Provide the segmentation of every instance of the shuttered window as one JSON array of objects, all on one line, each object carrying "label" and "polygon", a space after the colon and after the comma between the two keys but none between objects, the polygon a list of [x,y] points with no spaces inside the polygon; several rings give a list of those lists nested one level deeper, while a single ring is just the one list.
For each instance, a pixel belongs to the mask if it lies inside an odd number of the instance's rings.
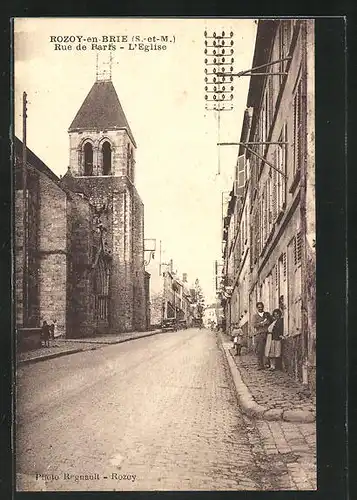
[{"label": "shuttered window", "polygon": [[[287,145],[277,145],[277,162],[276,164],[280,171],[277,173],[278,195],[278,213],[283,210],[286,202],[286,184],[287,156]],[[285,124],[279,138],[279,142],[283,143],[287,141],[286,126]],[[284,175],[280,174],[281,171]]]},{"label": "shuttered window", "polygon": [[283,269],[283,276],[285,280],[287,276],[287,255],[285,251],[282,255]]},{"label": "shuttered window", "polygon": [[[276,219],[278,214],[278,175],[279,175],[276,170],[273,170],[272,175],[272,181],[273,185],[272,190],[272,213],[273,221],[274,223]],[[276,152],[275,154],[274,162],[276,165]]]},{"label": "shuttered window", "polygon": [[301,263],[302,247],[302,240],[301,231],[299,231],[294,238],[294,262],[295,266],[297,266]]},{"label": "shuttered window", "polygon": [[304,116],[304,106],[302,90],[302,80],[300,79],[299,83],[298,83],[294,98],[294,137],[293,160],[293,171],[294,177],[301,168],[303,159],[303,125],[305,117]]},{"label": "shuttered window", "polygon": [[237,166],[237,175],[238,187],[240,188],[244,187],[246,179],[245,178],[245,157],[246,156],[242,155],[238,157]]}]

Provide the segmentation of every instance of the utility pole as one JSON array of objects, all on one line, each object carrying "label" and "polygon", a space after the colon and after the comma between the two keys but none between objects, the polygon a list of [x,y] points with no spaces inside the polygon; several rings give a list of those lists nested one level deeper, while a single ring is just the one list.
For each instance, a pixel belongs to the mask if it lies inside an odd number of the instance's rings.
[{"label": "utility pole", "polygon": [[22,173],[23,195],[23,253],[22,257],[23,271],[23,327],[28,326],[28,214],[27,191],[27,156],[26,133],[27,109],[27,96],[26,92],[23,92],[23,140],[22,163]]}]

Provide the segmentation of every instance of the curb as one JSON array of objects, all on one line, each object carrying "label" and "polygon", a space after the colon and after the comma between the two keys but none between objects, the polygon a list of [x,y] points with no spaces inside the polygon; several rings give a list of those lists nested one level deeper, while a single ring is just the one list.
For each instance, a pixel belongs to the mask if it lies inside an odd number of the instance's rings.
[{"label": "curb", "polygon": [[73,342],[93,344],[109,345],[113,345],[125,342],[142,338],[155,335],[161,333],[165,333],[160,330],[152,330],[154,331],[143,333],[145,334],[135,337],[131,337],[118,339],[113,341],[107,340],[100,340],[99,338],[94,340],[90,339],[83,338],[75,339],[62,339],[59,341],[64,343],[64,345],[67,341],[69,342]]},{"label": "curb", "polygon": [[221,346],[226,356],[238,397],[238,401],[244,413],[251,417],[262,420],[266,420],[270,421],[275,420],[298,423],[310,423],[315,421],[315,415],[311,412],[307,410],[300,410],[296,409],[288,410],[284,410],[281,408],[270,408],[266,406],[260,405],[255,401],[249,390],[248,386],[244,383],[239,370],[235,363],[231,354],[228,349],[223,343],[221,336],[220,338]]},{"label": "curb", "polygon": [[[114,342],[106,342],[94,341],[88,343],[97,344],[93,347],[90,347],[74,349],[59,352],[35,357],[23,360],[16,361],[18,365],[30,364],[55,358],[86,351],[99,349],[106,346],[118,344],[151,336],[162,333],[160,329],[137,337],[132,337],[128,338],[120,339]],[[81,342],[86,342],[84,338]]]},{"label": "curb", "polygon": [[17,362],[18,365],[30,364],[55,358],[60,357],[67,355],[76,353],[81,352],[85,349],[81,348],[78,348],[80,349],[74,349],[66,351],[39,356],[32,358],[27,359],[18,361]]}]

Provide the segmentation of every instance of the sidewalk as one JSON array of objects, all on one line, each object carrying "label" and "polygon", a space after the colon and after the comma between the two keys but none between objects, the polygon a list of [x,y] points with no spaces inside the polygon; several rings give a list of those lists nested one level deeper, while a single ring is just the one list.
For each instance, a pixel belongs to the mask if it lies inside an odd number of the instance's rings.
[{"label": "sidewalk", "polygon": [[280,420],[305,423],[315,421],[316,413],[316,407],[315,398],[309,395],[303,386],[286,373],[279,370],[273,372],[266,370],[257,370],[256,357],[252,354],[243,352],[242,356],[233,356],[232,343],[226,335],[220,333],[219,337],[230,367],[237,392],[240,405],[246,414],[264,420]]},{"label": "sidewalk", "polygon": [[93,338],[73,339],[67,339],[57,338],[54,340],[50,341],[50,347],[45,347],[17,354],[17,364],[27,364],[85,351],[97,349],[109,345],[116,344],[161,333],[161,330],[152,330],[154,331],[136,332],[98,336]]}]

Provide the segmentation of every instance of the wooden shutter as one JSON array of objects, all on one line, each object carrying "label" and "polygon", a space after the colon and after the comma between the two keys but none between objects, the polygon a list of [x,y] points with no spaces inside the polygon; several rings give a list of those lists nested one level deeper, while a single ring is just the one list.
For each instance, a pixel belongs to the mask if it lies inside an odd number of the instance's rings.
[{"label": "wooden shutter", "polygon": [[302,247],[302,241],[301,232],[299,231],[293,239],[293,245],[294,261],[294,265],[297,266],[301,263]]},{"label": "wooden shutter", "polygon": [[283,254],[283,275],[284,281],[287,277],[287,254],[285,251]]},{"label": "wooden shutter", "polygon": [[244,187],[245,183],[245,157],[246,156],[242,155],[238,157],[237,164],[237,175],[238,187],[240,188]]}]

